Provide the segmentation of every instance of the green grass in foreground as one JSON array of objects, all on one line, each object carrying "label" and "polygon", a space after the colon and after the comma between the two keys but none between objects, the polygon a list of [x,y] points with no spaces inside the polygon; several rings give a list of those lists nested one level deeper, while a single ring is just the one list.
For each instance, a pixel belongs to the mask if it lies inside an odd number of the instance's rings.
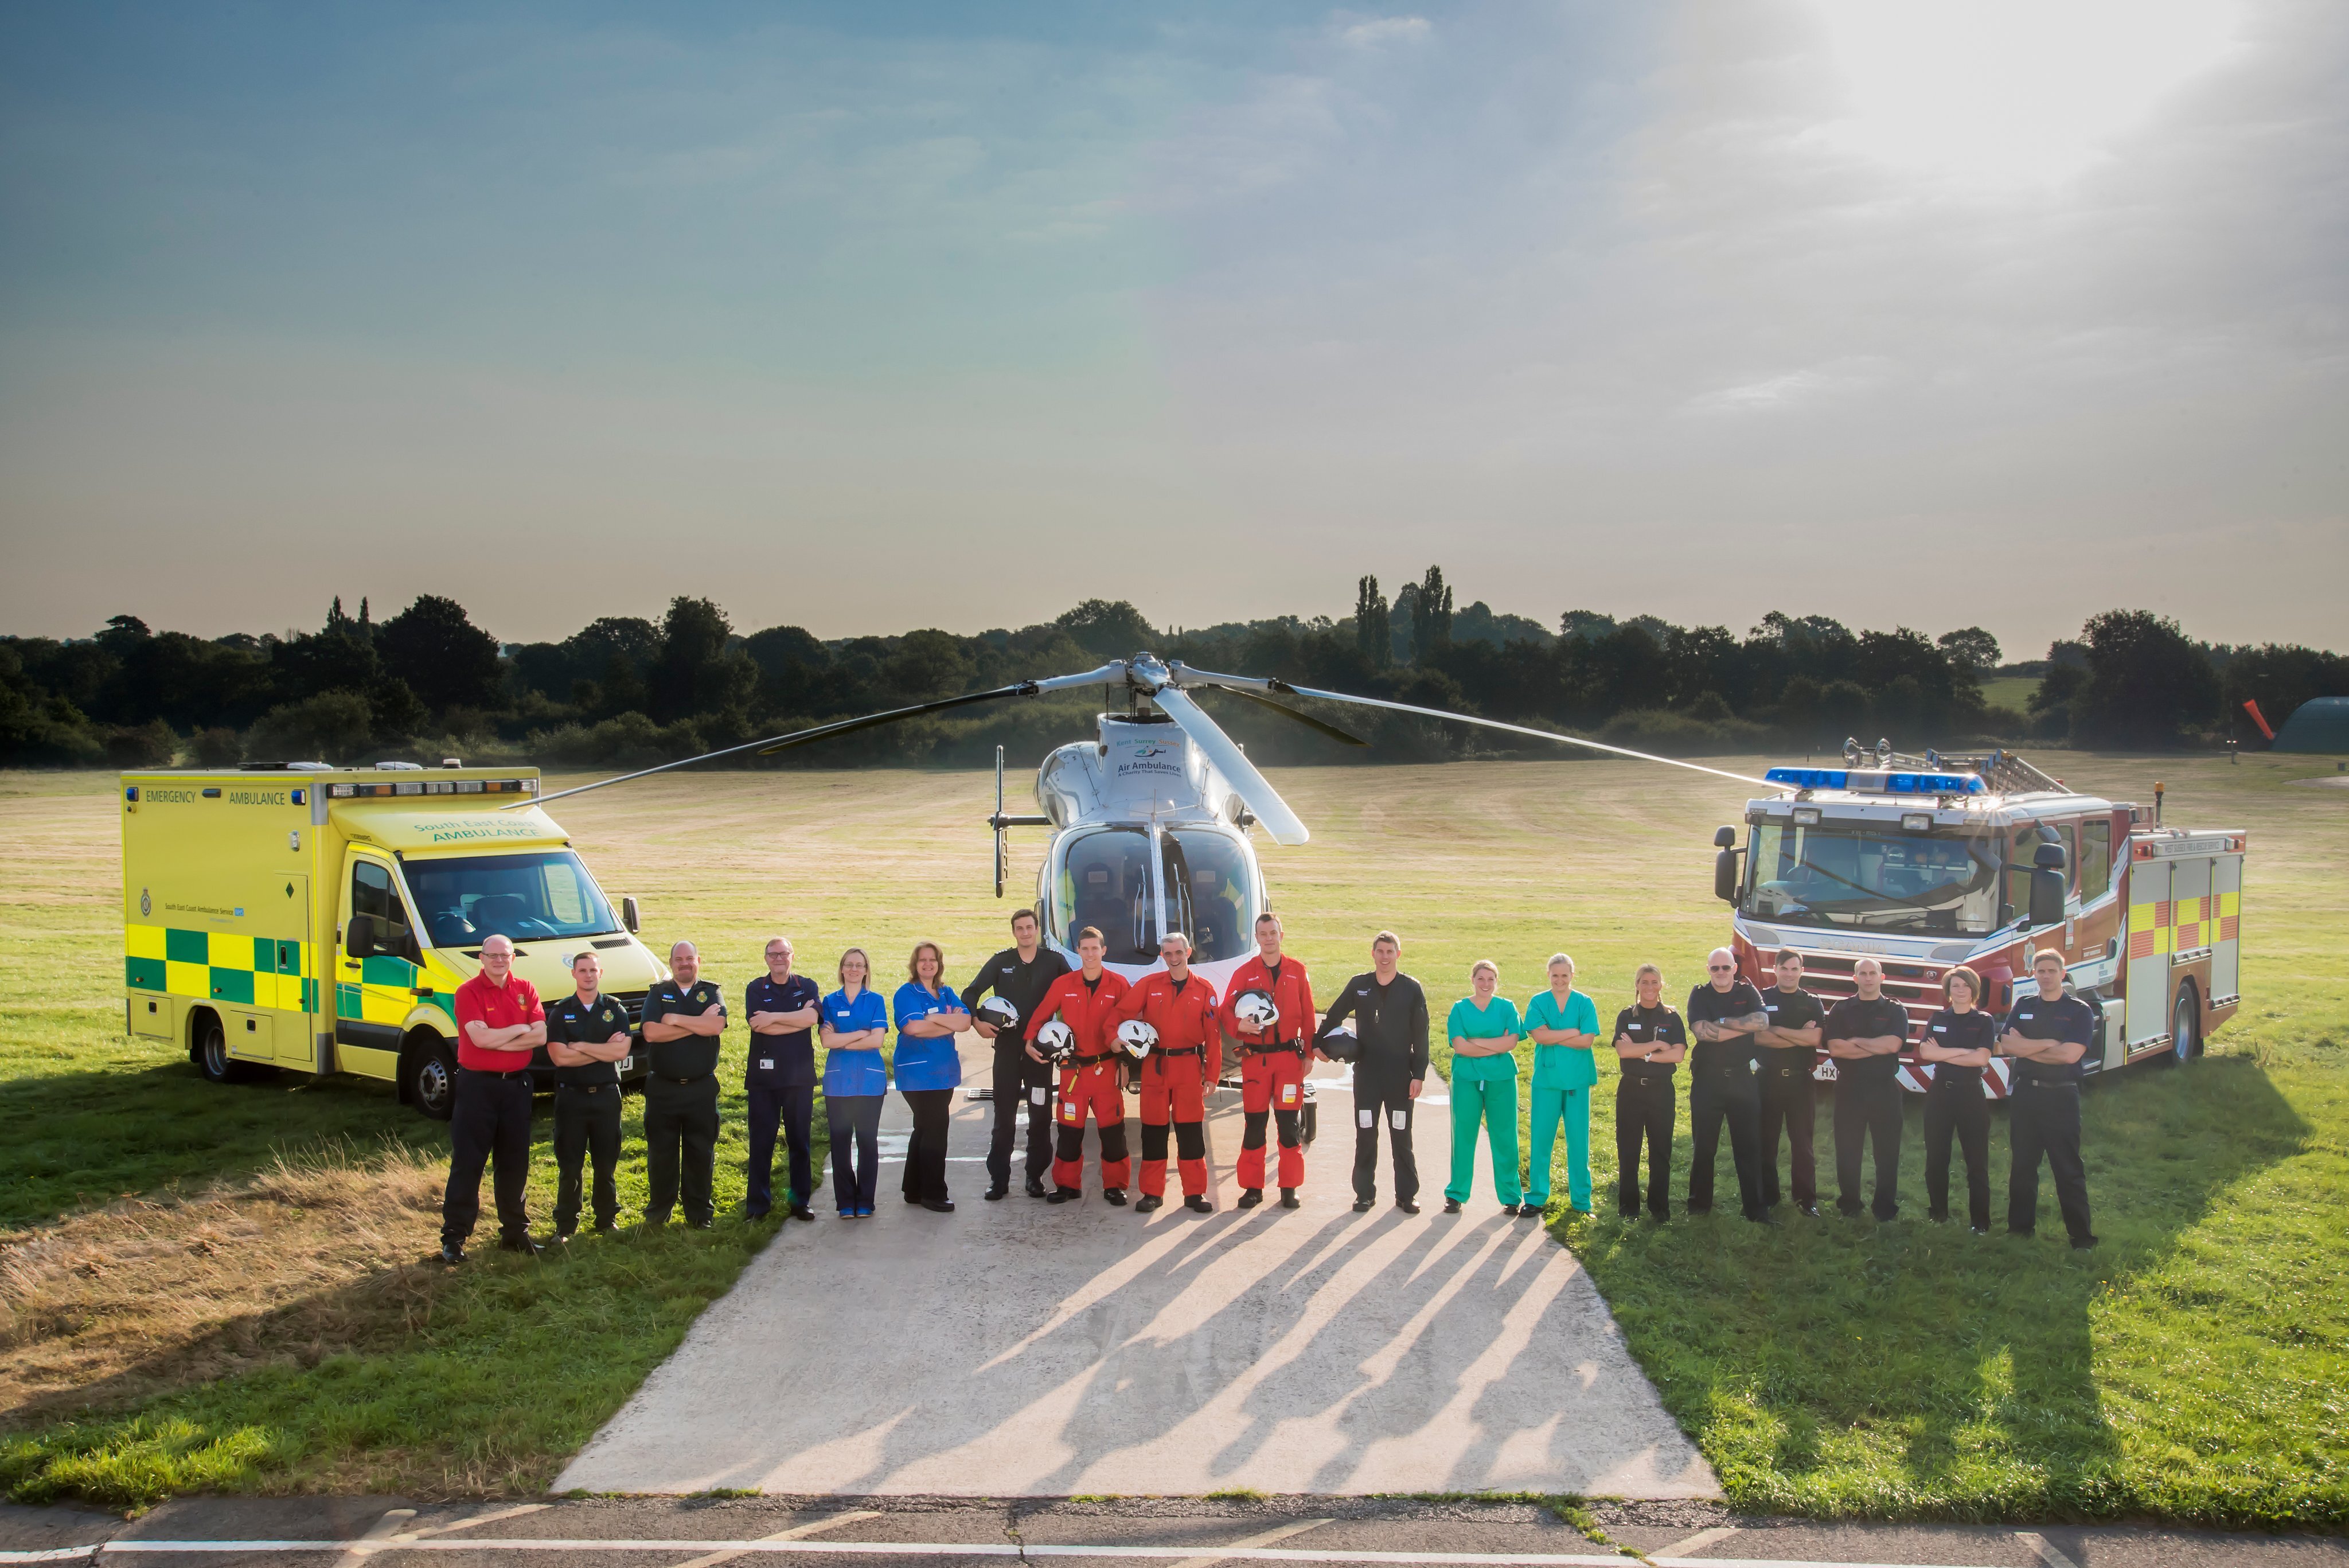
[{"label": "green grass in foreground", "polygon": [[[1904,1151],[1904,1220],[1798,1222],[1764,1232],[1729,1218],[1626,1230],[1609,1218],[1561,1221],[1672,1413],[1693,1436],[1738,1506],[1835,1515],[2027,1519],[2135,1514],[2183,1521],[2338,1528],[2349,1520],[2349,981],[2333,950],[2349,921],[2349,801],[2288,783],[2325,764],[2064,756],[2053,770],[2127,798],[2167,779],[2174,820],[2251,828],[2244,1013],[2189,1071],[2134,1070],[2087,1095],[2085,1151],[2102,1249],[2071,1254],[2044,1191],[2041,1238],[2028,1244],[1926,1224],[1915,1116]],[[403,1488],[416,1494],[535,1491],[627,1396],[755,1251],[761,1238],[726,1218],[715,1233],[627,1237],[540,1265],[487,1254],[437,1292],[429,1318],[390,1339],[0,1438],[0,1484],[16,1495],[132,1502],[181,1491]],[[1392,924],[1439,1008],[1464,991],[1469,961],[1490,955],[1520,1001],[1554,947],[1573,950],[1603,1011],[1621,1004],[1634,962],[1656,956],[1682,990],[1726,922],[1708,896],[1711,826],[1733,817],[1737,785],[1606,764],[1484,763],[1389,770],[1286,770],[1278,782],[1315,829],[1311,846],[1266,854],[1295,950],[1330,984],[1361,965],[1369,931]],[[0,780],[0,825],[16,851],[0,868],[0,1078],[16,1099],[83,1119],[0,1147],[0,1204],[18,1225],[125,1192],[251,1171],[270,1151],[332,1138],[445,1148],[445,1137],[369,1085],[205,1086],[171,1053],[119,1039],[113,822],[102,779]],[[716,979],[739,987],[767,929],[791,929],[813,972],[846,940],[869,941],[885,971],[916,935],[942,938],[957,973],[999,941],[1001,907],[985,897],[981,784],[956,774],[886,774],[670,781],[565,803],[564,820],[610,889],[643,894],[658,935],[700,938]],[[740,1100],[719,1165],[721,1216],[740,1203]],[[1612,1172],[1611,1099],[1603,1084],[1594,1144],[1603,1216]],[[641,1201],[642,1161],[631,1121],[623,1207]],[[2004,1113],[1994,1120],[1992,1204],[2003,1216]],[[533,1213],[552,1198],[543,1123]],[[1325,1140],[1315,1180],[1340,1179]]]}]

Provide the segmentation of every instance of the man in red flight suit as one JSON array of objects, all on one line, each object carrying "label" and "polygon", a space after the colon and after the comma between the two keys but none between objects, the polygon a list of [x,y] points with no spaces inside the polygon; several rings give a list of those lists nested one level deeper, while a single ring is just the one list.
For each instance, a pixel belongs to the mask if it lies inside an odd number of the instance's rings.
[{"label": "man in red flight suit", "polygon": [[1118,1009],[1120,1022],[1139,1017],[1157,1032],[1158,1041],[1143,1064],[1141,1089],[1142,1157],[1138,1213],[1149,1213],[1164,1206],[1170,1122],[1178,1147],[1179,1170],[1188,1209],[1209,1213],[1204,1126],[1205,1095],[1208,1080],[1208,1053],[1221,1054],[1216,994],[1208,981],[1187,968],[1192,945],[1185,933],[1169,932],[1161,940],[1161,953],[1167,969],[1144,976],[1132,986]]},{"label": "man in red flight suit", "polygon": [[[1218,1013],[1220,1023],[1238,1040],[1242,1048],[1244,1138],[1237,1162],[1241,1208],[1252,1208],[1263,1202],[1267,1114],[1277,1125],[1280,1147],[1278,1171],[1283,1208],[1299,1208],[1296,1191],[1305,1176],[1300,1126],[1309,1038],[1318,1018],[1305,966],[1300,960],[1281,955],[1282,926],[1270,912],[1259,915],[1254,929],[1259,951],[1239,966],[1229,980]],[[1258,1033],[1236,1017],[1234,1001],[1252,990],[1271,995],[1279,1016],[1271,1029]]]},{"label": "man in red flight suit", "polygon": [[1024,1028],[1031,1044],[1045,1023],[1057,1016],[1070,1027],[1076,1040],[1076,1056],[1061,1069],[1056,1118],[1055,1190],[1048,1195],[1049,1203],[1065,1203],[1081,1196],[1083,1137],[1088,1110],[1099,1127],[1104,1199],[1114,1206],[1125,1206],[1130,1166],[1125,1137],[1120,1046],[1114,1035],[1119,1004],[1128,992],[1128,981],[1102,965],[1106,941],[1097,928],[1086,927],[1076,942],[1082,968],[1056,979]]}]

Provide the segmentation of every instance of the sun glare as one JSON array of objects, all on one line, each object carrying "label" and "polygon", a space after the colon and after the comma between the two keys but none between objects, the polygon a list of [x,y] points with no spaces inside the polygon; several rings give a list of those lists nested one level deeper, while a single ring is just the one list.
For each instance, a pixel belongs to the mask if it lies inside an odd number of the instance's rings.
[{"label": "sun glare", "polygon": [[2080,173],[2106,156],[2111,139],[2144,122],[2169,91],[2221,60],[2234,38],[2241,7],[2227,0],[1812,0],[1846,83],[1845,112],[1818,128],[1829,142],[1871,159],[1974,182],[2004,184],[2059,181]]}]

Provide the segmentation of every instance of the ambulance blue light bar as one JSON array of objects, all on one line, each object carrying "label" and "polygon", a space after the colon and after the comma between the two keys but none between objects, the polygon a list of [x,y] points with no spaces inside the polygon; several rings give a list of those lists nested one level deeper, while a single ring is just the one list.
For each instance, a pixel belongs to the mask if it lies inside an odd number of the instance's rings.
[{"label": "ambulance blue light bar", "polygon": [[1980,794],[1987,792],[1982,778],[1972,774],[1890,772],[1788,767],[1772,767],[1764,773],[1765,782],[1809,790],[1826,789],[1899,794]]}]

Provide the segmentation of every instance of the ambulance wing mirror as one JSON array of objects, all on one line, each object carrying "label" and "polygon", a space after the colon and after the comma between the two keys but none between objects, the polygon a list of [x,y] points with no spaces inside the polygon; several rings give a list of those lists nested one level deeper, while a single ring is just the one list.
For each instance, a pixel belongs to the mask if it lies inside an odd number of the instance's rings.
[{"label": "ambulance wing mirror", "polygon": [[2061,844],[2042,843],[2034,849],[2030,897],[2030,924],[2035,928],[2061,924],[2065,917],[2066,884],[2065,870],[2066,852]]},{"label": "ambulance wing mirror", "polygon": [[1740,880],[1735,828],[1723,825],[1717,829],[1713,841],[1718,850],[1715,860],[1714,890],[1717,898],[1733,905],[1737,900]]},{"label": "ambulance wing mirror", "polygon": [[385,922],[378,916],[354,913],[348,921],[345,941],[345,957],[357,960],[385,955]]},{"label": "ambulance wing mirror", "polygon": [[623,897],[621,903],[622,922],[627,931],[633,934],[640,931],[640,912],[636,898],[632,895]]}]

